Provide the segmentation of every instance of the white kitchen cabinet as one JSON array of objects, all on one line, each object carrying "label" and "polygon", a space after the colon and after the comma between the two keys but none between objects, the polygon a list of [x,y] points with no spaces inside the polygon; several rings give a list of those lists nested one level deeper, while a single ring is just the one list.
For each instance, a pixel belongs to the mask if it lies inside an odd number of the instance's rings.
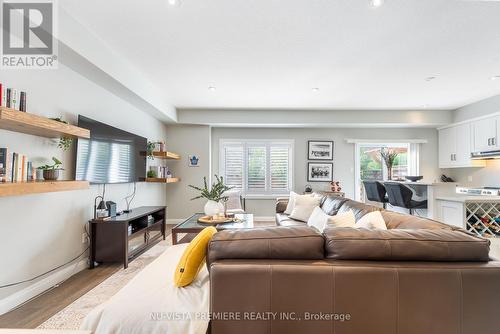
[{"label": "white kitchen cabinet", "polygon": [[465,203],[463,202],[452,201],[440,200],[436,200],[436,208],[437,220],[447,224],[463,228],[465,228]]},{"label": "white kitchen cabinet", "polygon": [[485,166],[485,162],[481,160],[472,160],[471,157],[473,138],[472,140],[472,127],[471,123],[464,123],[439,129],[439,168],[480,167]]},{"label": "white kitchen cabinet", "polygon": [[498,149],[498,125],[497,125],[499,117],[495,116],[474,121],[472,124],[473,132],[473,152],[486,152]]},{"label": "white kitchen cabinet", "polygon": [[439,130],[439,168],[447,168],[451,167],[453,160],[453,156],[455,149],[454,140],[456,135],[454,127],[450,127]]}]

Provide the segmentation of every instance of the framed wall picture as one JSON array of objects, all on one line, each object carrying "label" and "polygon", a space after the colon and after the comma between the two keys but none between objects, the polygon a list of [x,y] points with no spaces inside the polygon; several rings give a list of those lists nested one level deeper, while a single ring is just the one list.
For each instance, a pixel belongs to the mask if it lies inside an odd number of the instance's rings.
[{"label": "framed wall picture", "polygon": [[334,141],[308,141],[308,160],[333,160],[334,146]]},{"label": "framed wall picture", "polygon": [[308,182],[329,182],[333,181],[333,163],[309,162],[308,165]]},{"label": "framed wall picture", "polygon": [[191,167],[199,167],[199,157],[195,155],[189,155],[188,158],[188,166]]}]

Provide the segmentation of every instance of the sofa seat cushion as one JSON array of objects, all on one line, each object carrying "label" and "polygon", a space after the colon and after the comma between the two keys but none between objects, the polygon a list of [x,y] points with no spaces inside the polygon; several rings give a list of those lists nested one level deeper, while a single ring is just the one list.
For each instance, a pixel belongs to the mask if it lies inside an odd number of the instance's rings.
[{"label": "sofa seat cushion", "polygon": [[346,212],[350,210],[352,210],[355,216],[356,220],[356,222],[360,220],[362,217],[368,213],[375,211],[380,211],[384,209],[380,208],[351,200],[346,200],[342,205],[338,211],[338,214]]},{"label": "sofa seat cushion", "polygon": [[306,223],[290,218],[289,215],[287,215],[283,213],[277,213],[276,216],[276,222],[278,226],[304,226],[307,224]]},{"label": "sofa seat cushion", "polygon": [[489,241],[460,231],[442,230],[407,230],[403,229],[381,230],[376,230],[345,228],[327,228],[324,232],[326,257],[331,259],[348,260],[413,261],[489,261]]},{"label": "sofa seat cushion", "polygon": [[282,226],[249,229],[231,230],[224,230],[216,233],[209,243],[208,258],[209,263],[223,259],[305,259],[312,260],[324,258],[324,236],[311,227],[305,225],[303,226],[281,227]]},{"label": "sofa seat cushion", "polygon": [[343,204],[348,201],[348,199],[343,197],[331,196],[325,196],[321,204],[321,208],[327,215],[332,216],[336,215]]}]

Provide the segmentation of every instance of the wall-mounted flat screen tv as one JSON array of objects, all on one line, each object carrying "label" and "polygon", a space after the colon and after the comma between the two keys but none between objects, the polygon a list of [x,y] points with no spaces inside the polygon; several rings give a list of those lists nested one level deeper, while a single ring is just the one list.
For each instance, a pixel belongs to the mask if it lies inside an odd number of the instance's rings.
[{"label": "wall-mounted flat screen tv", "polygon": [[147,139],[83,116],[79,115],[78,122],[78,126],[90,130],[90,139],[85,139],[79,138],[77,141],[77,149],[75,169],[75,179],[88,181],[93,184],[131,183],[144,180],[146,173],[146,155]]}]

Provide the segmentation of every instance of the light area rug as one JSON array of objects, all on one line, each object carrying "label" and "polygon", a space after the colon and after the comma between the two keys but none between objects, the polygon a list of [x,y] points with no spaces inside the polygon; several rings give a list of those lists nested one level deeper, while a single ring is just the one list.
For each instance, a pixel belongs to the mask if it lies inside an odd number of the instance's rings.
[{"label": "light area rug", "polygon": [[[77,330],[84,319],[90,311],[99,305],[108,300],[122,288],[145,267],[152,262],[172,245],[172,236],[170,234],[166,236],[166,240],[163,240],[130,262],[127,269],[121,269],[78,299],[40,325],[38,329],[58,329]],[[255,227],[273,226],[274,222],[254,222]],[[179,239],[183,238],[184,234],[179,234]]]},{"label": "light area rug", "polygon": [[167,249],[172,244],[171,239],[171,235],[167,235],[166,240],[163,240],[139,256],[130,263],[127,269],[121,269],[81,297],[53,316],[39,326],[38,329],[60,329],[77,330],[84,319],[90,311],[99,305],[108,300],[122,288],[135,276],[144,268],[153,261]]}]

